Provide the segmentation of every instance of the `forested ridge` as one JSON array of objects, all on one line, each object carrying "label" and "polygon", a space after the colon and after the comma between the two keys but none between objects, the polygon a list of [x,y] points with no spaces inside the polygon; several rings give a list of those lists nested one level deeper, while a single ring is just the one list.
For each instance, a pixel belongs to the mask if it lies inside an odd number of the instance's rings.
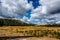
[{"label": "forested ridge", "polygon": [[33,25],[42,26],[50,27],[54,26],[52,27],[56,26],[60,27],[60,24],[56,24],[50,25],[51,24],[43,25],[39,25],[30,23],[28,24],[20,20],[10,19],[0,19],[0,26],[35,26]]},{"label": "forested ridge", "polygon": [[21,21],[21,20],[9,19],[0,19],[0,26],[25,26],[34,25],[32,24],[28,24],[24,22]]}]

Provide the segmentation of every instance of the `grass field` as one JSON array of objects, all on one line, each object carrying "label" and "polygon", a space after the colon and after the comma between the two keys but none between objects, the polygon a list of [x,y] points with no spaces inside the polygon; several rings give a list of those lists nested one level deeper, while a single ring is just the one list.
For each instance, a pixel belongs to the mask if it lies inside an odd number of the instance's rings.
[{"label": "grass field", "polygon": [[21,36],[19,37],[23,36],[27,36],[40,37],[46,37],[53,38],[60,39],[60,27],[47,27],[35,26],[2,26],[4,27],[0,27],[0,37],[8,37]]}]

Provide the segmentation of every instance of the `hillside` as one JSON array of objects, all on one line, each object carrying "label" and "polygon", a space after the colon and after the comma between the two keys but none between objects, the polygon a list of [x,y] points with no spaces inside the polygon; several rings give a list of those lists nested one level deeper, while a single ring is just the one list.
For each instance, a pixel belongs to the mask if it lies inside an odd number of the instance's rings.
[{"label": "hillside", "polygon": [[1,19],[0,17],[0,26],[35,26],[33,25],[37,26],[41,26],[52,27],[52,26],[55,27],[55,26],[60,27],[60,24],[55,24],[51,25],[49,24],[45,25],[41,25],[31,24],[33,23],[28,24],[20,20],[12,19]]},{"label": "hillside", "polygon": [[20,20],[10,19],[0,19],[0,26],[21,26],[30,25],[26,23],[25,23]]}]

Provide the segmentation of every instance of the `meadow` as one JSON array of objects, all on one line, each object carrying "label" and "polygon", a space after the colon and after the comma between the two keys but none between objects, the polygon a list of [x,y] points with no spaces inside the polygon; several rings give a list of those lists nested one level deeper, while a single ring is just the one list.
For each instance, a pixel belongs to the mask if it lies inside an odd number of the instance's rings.
[{"label": "meadow", "polygon": [[17,36],[22,37],[28,37],[26,36],[31,37],[46,37],[53,38],[60,39],[60,27],[47,27],[43,26],[45,27],[41,26],[2,26],[4,27],[0,27],[0,37],[19,37]]}]

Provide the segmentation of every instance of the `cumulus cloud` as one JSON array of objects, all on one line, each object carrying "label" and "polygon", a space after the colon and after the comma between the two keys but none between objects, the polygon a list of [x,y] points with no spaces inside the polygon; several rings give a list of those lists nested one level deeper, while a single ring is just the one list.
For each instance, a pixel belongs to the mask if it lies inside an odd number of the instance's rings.
[{"label": "cumulus cloud", "polygon": [[0,11],[1,9],[0,14],[0,16],[8,18],[11,17],[13,18],[19,16],[25,16],[27,11],[33,8],[32,6],[32,2],[28,3],[28,1],[26,0],[17,0],[19,1],[15,0],[0,0],[1,1],[0,6]]},{"label": "cumulus cloud", "polygon": [[23,17],[21,20],[24,22],[29,24],[30,23],[30,19],[28,17],[24,16]]},{"label": "cumulus cloud", "polygon": [[46,0],[41,0],[41,4],[46,6],[47,7],[46,11],[47,9],[47,13],[52,13],[53,14],[59,12],[60,12],[60,4],[59,6],[60,0],[48,0],[44,1]]},{"label": "cumulus cloud", "polygon": [[41,20],[37,22],[39,23],[42,24],[40,23],[45,24],[58,24],[59,20],[60,22],[60,16],[59,18],[60,14],[60,0],[41,0],[39,1],[42,6],[40,6],[35,9],[33,9],[31,13],[32,13],[31,16],[30,20],[33,21],[37,19]]},{"label": "cumulus cloud", "polygon": [[[39,3],[43,6],[38,6],[38,7],[34,9],[32,5],[32,0],[29,4],[27,0],[17,0],[19,1],[15,0],[0,0],[1,1],[0,4],[0,18],[9,18],[10,17],[15,18],[19,16],[23,16],[23,19],[21,19],[25,22],[33,22],[34,20],[34,23],[41,24],[59,24],[60,22],[60,16],[59,18],[60,14],[60,0],[40,0]],[[26,14],[26,12],[29,10],[31,10],[31,13],[30,17],[31,15],[30,19],[26,17],[27,12]]]}]

